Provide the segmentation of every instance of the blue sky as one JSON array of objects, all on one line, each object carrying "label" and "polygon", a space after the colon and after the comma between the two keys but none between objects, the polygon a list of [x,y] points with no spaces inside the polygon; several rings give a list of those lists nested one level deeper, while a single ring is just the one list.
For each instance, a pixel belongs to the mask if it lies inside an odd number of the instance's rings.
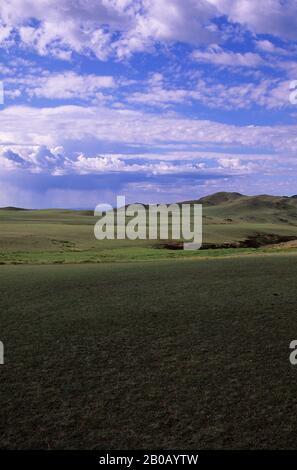
[{"label": "blue sky", "polygon": [[102,202],[114,203],[117,194],[125,195],[129,202],[167,202],[195,198],[218,191],[236,191],[248,194],[297,194],[297,103],[293,81],[297,79],[297,0],[123,0],[4,0],[0,6],[0,79],[4,86],[4,102],[0,106],[0,206],[11,205],[30,207],[93,207]]}]

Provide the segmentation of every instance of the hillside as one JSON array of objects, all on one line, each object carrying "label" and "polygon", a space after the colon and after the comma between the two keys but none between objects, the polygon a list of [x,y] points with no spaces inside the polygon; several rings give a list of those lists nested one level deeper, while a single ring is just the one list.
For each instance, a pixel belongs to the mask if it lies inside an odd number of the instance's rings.
[{"label": "hillside", "polygon": [[247,196],[236,193],[218,193],[200,199],[196,202],[203,204],[204,214],[209,220],[213,219],[217,219],[223,223],[224,221],[238,223],[244,222],[267,223],[279,223],[297,226],[297,197],[289,197],[262,195],[256,196]]},{"label": "hillside", "polygon": [[220,192],[191,202],[203,204],[203,209],[204,235],[203,239],[205,244],[227,244],[237,242],[242,246],[259,246],[284,242],[297,238],[297,199],[294,195],[293,197],[264,195],[252,196],[248,196],[237,193]]},{"label": "hillside", "polygon": [[[44,210],[17,210],[13,208],[0,209],[0,263],[35,263],[102,262],[118,260],[143,259],[189,256],[190,254],[173,252],[183,247],[182,241],[162,240],[96,240],[94,236],[94,227],[97,220],[92,211],[52,209]],[[255,196],[247,196],[237,193],[225,193],[215,194],[188,202],[203,204],[203,248],[209,250],[207,256],[218,256],[218,248],[225,250],[230,254],[230,249],[235,249],[237,255],[241,249],[252,249],[268,246],[273,250],[282,243],[281,249],[296,249],[295,244],[290,242],[297,240],[297,198],[265,195]],[[164,248],[159,251],[154,248]]]},{"label": "hillside", "polygon": [[18,207],[10,206],[6,206],[8,207],[4,207],[0,208],[0,211],[22,211],[26,210],[26,209]]}]

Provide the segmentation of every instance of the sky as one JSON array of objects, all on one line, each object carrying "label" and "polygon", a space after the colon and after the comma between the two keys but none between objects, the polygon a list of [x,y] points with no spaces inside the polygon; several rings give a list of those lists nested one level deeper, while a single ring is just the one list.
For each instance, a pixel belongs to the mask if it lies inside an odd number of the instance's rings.
[{"label": "sky", "polygon": [[0,78],[3,88],[3,101],[0,87],[0,206],[12,205],[30,208],[93,208],[100,203],[114,204],[117,195],[125,195],[127,202],[162,203],[194,199],[219,191],[234,191],[246,194],[266,194],[295,195],[297,189],[297,0],[0,0]]}]

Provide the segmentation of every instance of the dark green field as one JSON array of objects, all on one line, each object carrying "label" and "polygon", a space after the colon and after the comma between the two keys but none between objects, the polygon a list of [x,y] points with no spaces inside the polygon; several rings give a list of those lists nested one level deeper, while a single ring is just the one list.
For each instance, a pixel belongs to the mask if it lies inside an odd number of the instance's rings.
[{"label": "dark green field", "polygon": [[[296,448],[297,369],[289,363],[290,342],[297,338],[297,199],[267,196],[249,197],[233,193],[220,193],[203,199],[203,250],[194,251],[174,250],[158,241],[96,240],[94,236],[95,219],[91,211],[47,210],[39,211],[8,209],[0,210],[0,337],[5,346],[5,365],[1,365],[0,448],[43,449],[113,449]],[[257,243],[256,247],[248,245],[251,240]]]},{"label": "dark green field", "polygon": [[160,448],[164,449],[243,448],[296,448],[297,370],[289,362],[289,343],[297,337],[297,257],[290,255],[236,257],[232,259],[166,261],[145,263],[122,263],[43,266],[0,266],[1,338],[5,345],[5,365],[1,367],[0,448],[91,449],[120,449]]}]

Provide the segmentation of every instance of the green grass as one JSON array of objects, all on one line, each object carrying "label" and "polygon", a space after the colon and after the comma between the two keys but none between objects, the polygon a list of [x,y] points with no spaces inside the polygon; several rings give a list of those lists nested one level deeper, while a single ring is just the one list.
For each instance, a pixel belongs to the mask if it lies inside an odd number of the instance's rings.
[{"label": "green grass", "polygon": [[121,262],[127,262],[138,261],[140,262],[153,260],[176,259],[219,257],[246,255],[255,253],[256,249],[225,249],[188,251],[178,250],[179,251],[171,250],[146,248],[126,247],[128,248],[104,249],[99,252],[91,251],[71,252],[64,251],[58,252],[47,251],[23,252],[14,252],[0,253],[0,264],[63,264]]},{"label": "green grass", "polygon": [[289,448],[296,448],[297,371],[289,362],[289,343],[297,337],[297,294],[296,287],[297,267],[296,258],[288,255],[270,256],[266,255],[213,260],[155,261],[148,263],[123,263],[53,266],[0,266],[0,309],[1,339],[5,345],[5,365],[1,367],[0,448],[90,449],[118,449]]},{"label": "green grass", "polygon": [[[0,269],[0,339],[5,345],[5,365],[1,367],[0,448],[93,449],[114,449],[295,448],[295,428],[297,372],[289,363],[289,343],[297,337],[296,248],[225,248],[190,251],[162,249],[156,242],[122,240],[96,241],[93,231],[96,220],[90,211],[48,210],[36,211],[12,210],[0,210]],[[220,244],[239,242],[254,234],[273,234],[297,238],[297,199],[262,196],[251,198],[231,193],[219,193],[204,200],[203,242]]]},{"label": "green grass", "polygon": [[[247,249],[230,249],[206,250],[195,252],[176,251],[163,249],[158,249],[159,241],[141,240],[111,240],[97,241],[94,236],[94,227],[96,219],[87,211],[52,210],[33,211],[0,210],[0,264],[46,264],[93,263],[131,261],[148,261],[156,259],[172,259],[178,258],[232,256],[242,254],[251,254],[255,250]],[[297,226],[288,223],[272,222],[268,216],[266,223],[236,219],[236,223],[226,223],[223,216],[227,207],[231,210],[229,205],[205,207],[205,216],[203,230],[203,242],[221,244],[245,240],[248,236],[258,233],[275,233],[281,236],[288,236],[297,237]],[[214,219],[209,216],[214,210],[223,214],[220,219]],[[237,218],[241,213],[237,209]]]},{"label": "green grass", "polygon": [[96,264],[100,263],[145,262],[163,260],[176,260],[222,258],[257,255],[273,255],[277,256],[286,253],[292,255],[297,255],[297,248],[281,248],[276,250],[273,248],[263,248],[259,249],[249,248],[232,248],[210,249],[191,251],[146,248],[126,247],[127,248],[106,249],[96,252],[92,251],[72,252],[53,252],[49,251],[25,252],[16,252],[0,253],[0,265],[20,265],[24,264],[35,265],[68,264],[78,264],[91,263]]}]

